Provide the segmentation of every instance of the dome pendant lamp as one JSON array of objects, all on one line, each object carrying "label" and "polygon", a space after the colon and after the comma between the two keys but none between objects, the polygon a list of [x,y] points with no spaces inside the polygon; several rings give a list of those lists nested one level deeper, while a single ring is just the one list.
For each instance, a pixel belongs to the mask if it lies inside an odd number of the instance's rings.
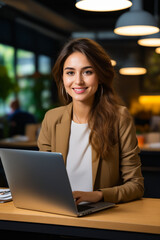
[{"label": "dome pendant lamp", "polygon": [[155,52],[158,54],[160,54],[160,47],[159,47],[155,49]]},{"label": "dome pendant lamp", "polygon": [[143,67],[141,63],[140,63],[136,54],[135,53],[131,53],[128,58],[127,60],[120,69],[119,72],[122,75],[143,75],[147,73],[147,72],[146,68]]},{"label": "dome pendant lamp", "polygon": [[152,34],[159,32],[159,29],[156,21],[154,17],[148,12],[143,10],[142,7],[142,0],[133,0],[133,4],[128,12],[125,13],[120,16],[116,23],[116,25],[114,31],[115,33],[119,35],[130,36],[140,36]]},{"label": "dome pendant lamp", "polygon": [[160,32],[157,32],[159,33],[149,35],[142,37],[138,40],[138,44],[142,46],[151,47],[160,47]]},{"label": "dome pendant lamp", "polygon": [[[160,32],[157,33],[141,37],[138,41],[138,44],[142,46],[149,47],[160,47]],[[160,0],[155,0],[154,3],[154,16],[158,23],[159,16],[158,15],[158,1]]]},{"label": "dome pendant lamp", "polygon": [[133,75],[131,76],[136,75],[142,75],[146,74],[147,70],[145,68],[141,67],[123,67],[125,68],[121,68],[119,72],[120,72],[121,75]]},{"label": "dome pendant lamp", "polygon": [[132,3],[130,0],[77,0],[75,6],[79,9],[87,11],[102,12],[112,11],[116,11],[124,9],[131,7]]}]

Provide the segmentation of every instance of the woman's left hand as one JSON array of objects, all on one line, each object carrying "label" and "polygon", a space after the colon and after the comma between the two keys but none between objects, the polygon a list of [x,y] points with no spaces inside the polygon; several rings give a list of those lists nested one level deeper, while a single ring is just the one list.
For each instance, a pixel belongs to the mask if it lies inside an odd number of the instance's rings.
[{"label": "woman's left hand", "polygon": [[87,192],[79,191],[75,191],[71,193],[73,193],[73,196],[76,201],[77,206],[80,202],[93,202],[95,203],[101,201],[103,198],[103,193],[100,191]]}]

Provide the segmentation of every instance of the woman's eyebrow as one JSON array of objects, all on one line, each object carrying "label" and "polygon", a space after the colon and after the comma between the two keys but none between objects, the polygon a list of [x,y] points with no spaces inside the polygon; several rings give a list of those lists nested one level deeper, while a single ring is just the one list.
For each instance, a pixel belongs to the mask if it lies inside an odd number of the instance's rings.
[{"label": "woman's eyebrow", "polygon": [[[74,70],[76,68],[71,67],[67,67],[63,70]],[[86,66],[82,68],[84,70],[90,68],[94,68],[91,66]]]},{"label": "woman's eyebrow", "polygon": [[63,70],[74,70],[74,68],[72,67],[67,67]]},{"label": "woman's eyebrow", "polygon": [[81,69],[94,68],[92,66],[86,66]]}]

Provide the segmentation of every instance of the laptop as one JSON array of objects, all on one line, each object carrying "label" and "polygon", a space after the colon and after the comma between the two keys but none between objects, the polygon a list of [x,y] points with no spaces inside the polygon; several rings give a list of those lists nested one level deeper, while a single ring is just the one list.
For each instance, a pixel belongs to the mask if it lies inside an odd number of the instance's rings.
[{"label": "laptop", "polygon": [[85,204],[76,206],[73,196],[69,180],[63,158],[62,153],[48,152],[34,151],[26,150],[4,149],[0,149],[0,155],[8,183],[12,196],[15,207],[20,208],[41,211],[46,212],[66,215],[73,216],[82,216],[105,209],[109,208],[114,206],[116,204],[107,202],[89,203]]}]

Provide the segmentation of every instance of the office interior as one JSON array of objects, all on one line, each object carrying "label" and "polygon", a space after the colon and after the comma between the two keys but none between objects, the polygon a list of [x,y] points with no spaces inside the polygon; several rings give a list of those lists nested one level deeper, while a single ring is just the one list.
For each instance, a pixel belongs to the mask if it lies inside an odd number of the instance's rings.
[{"label": "office interior", "polygon": [[[45,112],[49,109],[62,105],[58,98],[57,89],[52,76],[52,68],[59,52],[65,42],[70,38],[85,37],[91,38],[101,44],[106,50],[110,56],[115,69],[116,76],[114,82],[115,89],[120,98],[123,105],[127,106],[134,120],[137,133],[138,142],[141,150],[140,154],[142,163],[142,170],[145,182],[145,192],[144,197],[151,198],[160,198],[160,190],[159,186],[160,178],[160,55],[159,50],[160,44],[156,46],[142,46],[137,43],[141,36],[126,36],[115,34],[114,29],[118,18],[129,10],[127,9],[109,12],[95,12],[85,11],[75,8],[75,0],[56,0],[52,1],[46,0],[18,0],[4,0],[0,2],[0,27],[1,31],[0,38],[0,147],[26,149],[38,150],[36,143],[37,138]],[[11,112],[10,104],[14,99],[19,99],[21,108],[35,116],[35,123],[27,124],[23,135],[9,135],[8,118]],[[137,61],[146,71],[144,74],[135,75],[134,73],[125,75],[119,72],[131,59]],[[150,13],[157,21],[158,26],[160,26],[160,3],[157,8],[157,0],[153,1],[142,1],[144,10]],[[1,165],[0,186],[6,186],[6,182],[3,170]]]}]

